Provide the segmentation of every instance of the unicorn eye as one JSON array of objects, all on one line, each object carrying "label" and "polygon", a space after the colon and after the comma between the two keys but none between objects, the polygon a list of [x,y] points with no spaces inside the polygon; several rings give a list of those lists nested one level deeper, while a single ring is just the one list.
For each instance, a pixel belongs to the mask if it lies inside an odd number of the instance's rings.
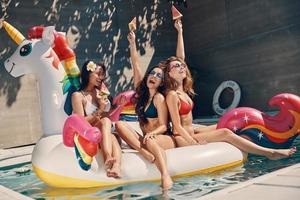
[{"label": "unicorn eye", "polygon": [[32,43],[28,43],[28,44],[22,46],[20,50],[20,55],[22,56],[26,56],[30,54],[32,50]]}]

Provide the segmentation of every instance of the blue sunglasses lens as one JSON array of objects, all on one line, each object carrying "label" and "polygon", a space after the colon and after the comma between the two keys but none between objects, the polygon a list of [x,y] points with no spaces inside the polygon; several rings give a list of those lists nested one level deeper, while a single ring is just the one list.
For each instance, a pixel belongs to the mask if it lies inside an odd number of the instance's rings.
[{"label": "blue sunglasses lens", "polygon": [[162,73],[154,72],[156,71],[152,71],[148,74],[151,75],[160,79],[164,78],[163,77]]}]

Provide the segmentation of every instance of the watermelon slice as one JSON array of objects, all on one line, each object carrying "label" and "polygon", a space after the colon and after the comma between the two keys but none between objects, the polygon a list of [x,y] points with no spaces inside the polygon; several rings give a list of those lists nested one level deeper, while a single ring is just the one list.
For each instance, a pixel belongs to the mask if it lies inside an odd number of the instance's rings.
[{"label": "watermelon slice", "polygon": [[135,31],[136,29],[136,17],[134,17],[128,25],[130,31]]},{"label": "watermelon slice", "polygon": [[108,89],[104,83],[102,83],[100,90],[97,90],[97,96],[98,98],[102,96],[106,96],[110,95],[110,93]]},{"label": "watermelon slice", "polygon": [[183,15],[178,11],[174,5],[173,4],[171,9],[172,11],[173,20],[180,19]]}]

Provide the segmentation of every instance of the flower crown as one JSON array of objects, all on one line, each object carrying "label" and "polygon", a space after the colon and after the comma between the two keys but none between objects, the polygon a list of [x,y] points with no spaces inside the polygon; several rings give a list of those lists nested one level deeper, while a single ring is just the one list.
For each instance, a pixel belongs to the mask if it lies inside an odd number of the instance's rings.
[{"label": "flower crown", "polygon": [[96,70],[97,66],[93,61],[89,61],[89,63],[87,65],[87,71],[91,71],[92,72]]}]

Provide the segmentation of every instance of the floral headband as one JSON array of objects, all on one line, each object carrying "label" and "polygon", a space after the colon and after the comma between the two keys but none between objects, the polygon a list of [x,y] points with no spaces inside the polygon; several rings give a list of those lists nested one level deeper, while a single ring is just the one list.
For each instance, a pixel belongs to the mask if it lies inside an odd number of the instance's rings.
[{"label": "floral headband", "polygon": [[87,71],[95,72],[94,71],[96,70],[97,66],[93,61],[89,61],[89,63],[87,65]]}]

